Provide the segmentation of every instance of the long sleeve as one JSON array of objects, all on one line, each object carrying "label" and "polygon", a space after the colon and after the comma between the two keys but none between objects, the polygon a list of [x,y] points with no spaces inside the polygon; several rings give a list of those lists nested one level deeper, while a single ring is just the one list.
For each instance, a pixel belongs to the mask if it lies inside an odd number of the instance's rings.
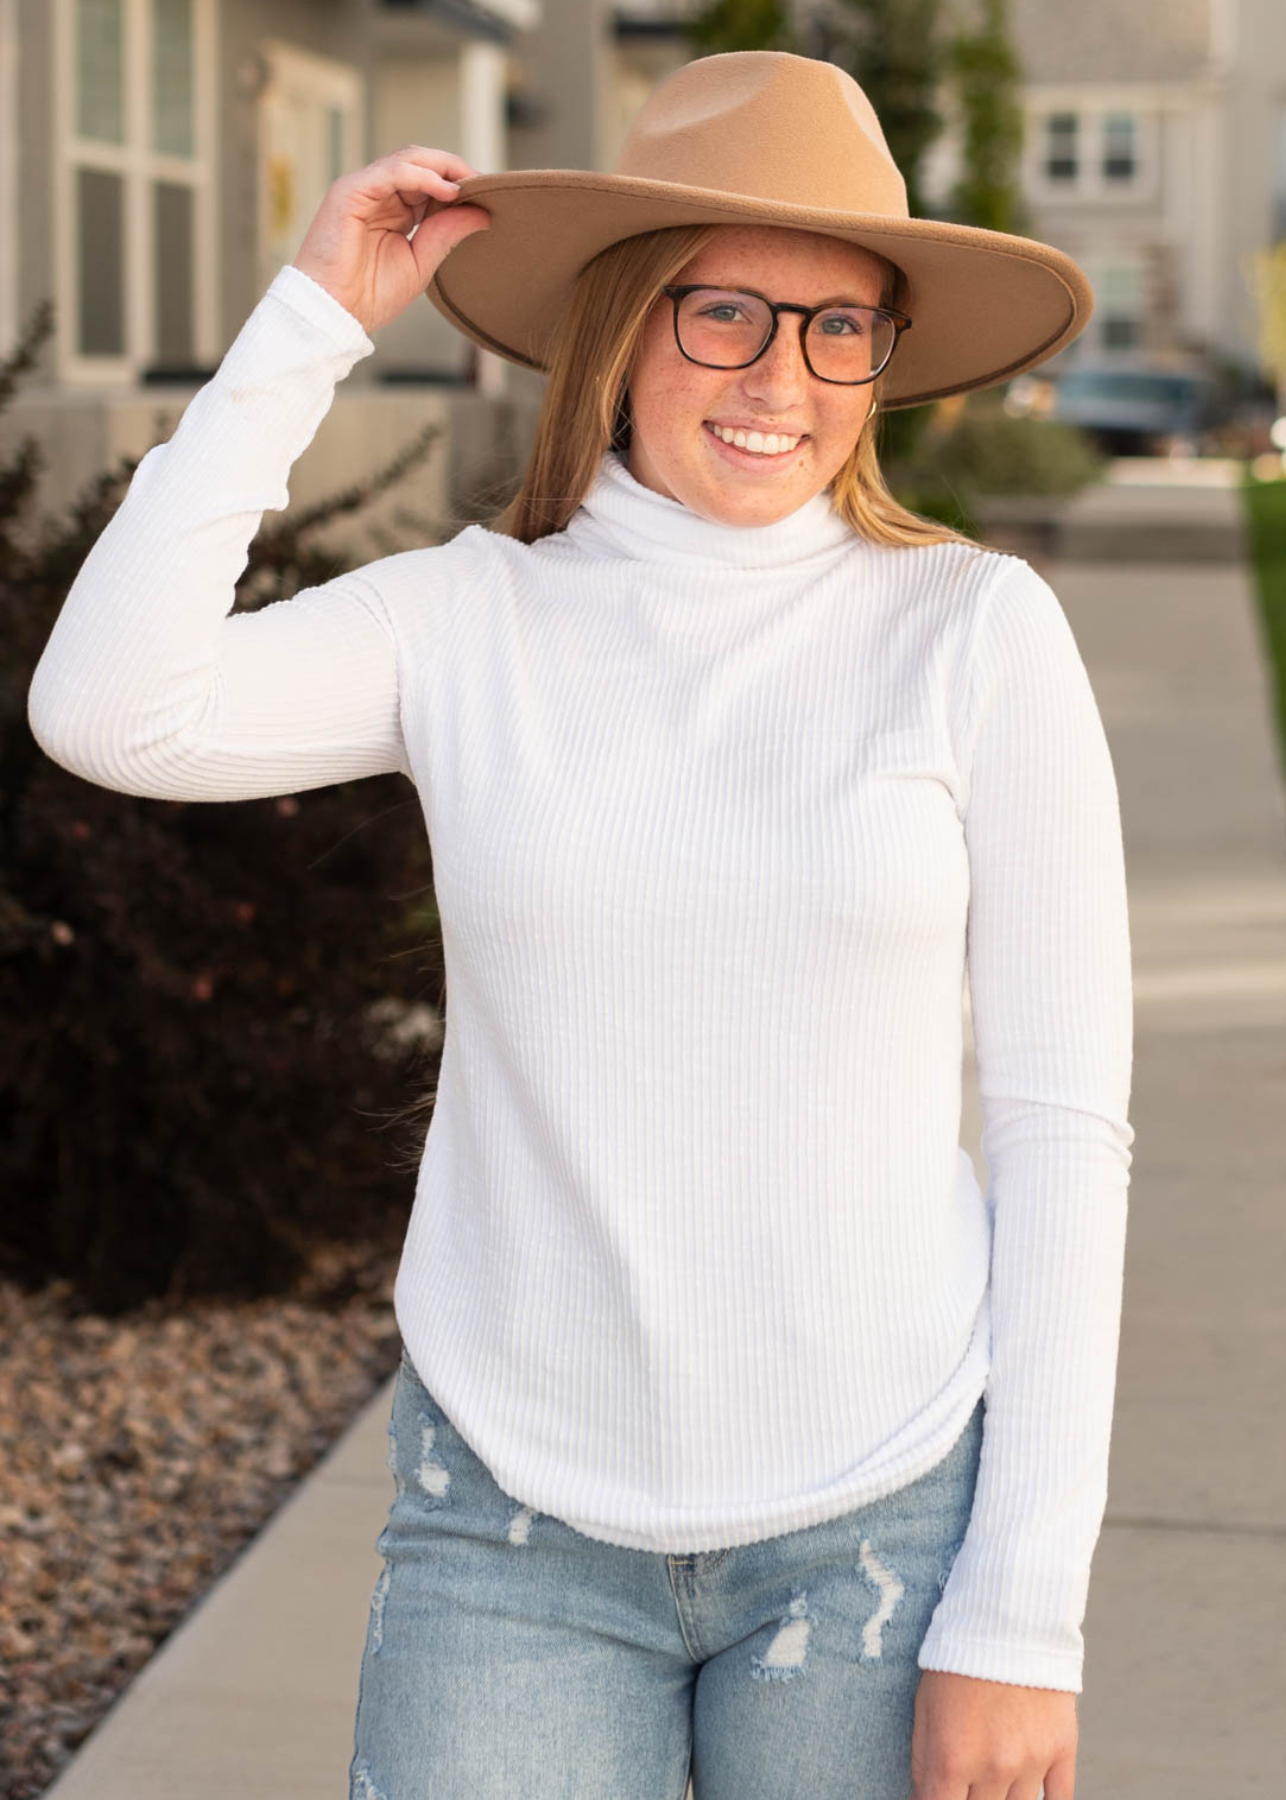
[{"label": "long sleeve", "polygon": [[396,770],[410,774],[399,713],[399,661],[395,631],[380,593],[366,573],[356,571],[250,613],[232,613],[235,589],[264,510],[287,507],[289,469],[312,439],[332,402],[336,385],[374,345],[357,319],[303,272],[288,264],[278,272],[209,382],[192,398],[171,438],[143,456],[121,504],[80,568],[33,674],[27,713],[35,740],[54,761],[98,785],[145,797],[215,801],[268,796]]},{"label": "long sleeve", "polygon": [[967,958],[992,1222],[991,1305],[992,1343],[983,1449],[970,1526],[921,1650],[920,1667],[1080,1692],[1083,1650],[1081,1633],[1092,1557],[1104,1513],[1119,1330],[1132,1127],[1127,1120],[1132,1067],[1131,957],[1118,793],[1104,729],[1073,633],[1052,589],[1024,562],[1000,579],[975,635],[965,831],[970,869]]}]

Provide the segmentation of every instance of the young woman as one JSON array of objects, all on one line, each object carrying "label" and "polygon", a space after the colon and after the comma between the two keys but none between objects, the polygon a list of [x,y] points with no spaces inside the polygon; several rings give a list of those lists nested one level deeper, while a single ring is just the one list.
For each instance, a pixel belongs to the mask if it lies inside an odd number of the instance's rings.
[{"label": "young woman", "polygon": [[[1035,241],[907,216],[905,189],[862,89],[831,64],[761,51],[697,59],[656,89],[615,170],[478,174],[453,153],[414,145],[341,179],[168,444],[152,448],[73,587],[31,684],[30,723],[47,754],[88,779],[134,794],[233,801],[399,769],[417,785],[432,845],[450,994],[441,1076],[394,1298],[405,1347],[388,1428],[395,1487],[364,1649],[350,1783],[353,1800],[574,1796],[754,1800],[1071,1800],[1087,1579],[1105,1502],[1130,1156],[1131,987],[1123,856],[1114,770],[1088,677],[1056,595],[1029,565],[904,510],[879,476],[873,412],[1007,380],[1076,336],[1092,301],[1075,263]],[[500,517],[251,614],[228,613],[249,540],[371,337],[424,291],[471,338],[549,372],[544,407],[522,489]],[[984,1116],[985,1194],[959,1137],[966,976]]]}]

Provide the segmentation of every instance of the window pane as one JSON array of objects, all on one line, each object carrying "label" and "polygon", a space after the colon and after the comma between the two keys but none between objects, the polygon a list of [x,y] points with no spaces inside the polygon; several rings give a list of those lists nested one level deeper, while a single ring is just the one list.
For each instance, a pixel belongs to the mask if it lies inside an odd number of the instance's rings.
[{"label": "window pane", "polygon": [[77,0],[76,27],[76,130],[82,138],[118,144],[124,142],[123,63],[123,0]]},{"label": "window pane", "polygon": [[124,214],[122,177],[112,171],[77,169],[77,219],[79,352],[85,356],[125,354],[124,303]]},{"label": "window pane", "polygon": [[1107,179],[1132,179],[1136,172],[1135,118],[1131,113],[1115,113],[1104,116],[1104,150],[1103,173]]},{"label": "window pane", "polygon": [[1137,308],[1140,294],[1140,271],[1136,265],[1128,264],[1106,266],[1102,273],[1098,293],[1099,303],[1107,307],[1131,309]]},{"label": "window pane", "polygon": [[158,152],[191,158],[194,149],[193,38],[192,0],[153,0],[153,146]]},{"label": "window pane", "polygon": [[1114,318],[1108,317],[1103,320],[1101,339],[1104,349],[1128,349],[1136,347],[1141,341],[1141,332],[1138,320],[1126,318]]},{"label": "window pane", "polygon": [[157,181],[154,187],[154,219],[156,252],[155,275],[156,362],[168,366],[190,367],[195,360],[194,333],[194,192],[189,186]]},{"label": "window pane", "polygon": [[1103,272],[1096,296],[1100,317],[1100,342],[1106,349],[1124,349],[1133,347],[1142,341],[1141,305],[1142,299],[1141,273],[1136,265],[1123,265],[1108,266]]},{"label": "window pane", "polygon": [[1046,144],[1045,173],[1049,180],[1072,180],[1076,178],[1078,165],[1077,148],[1078,116],[1074,113],[1050,113],[1046,119]]}]

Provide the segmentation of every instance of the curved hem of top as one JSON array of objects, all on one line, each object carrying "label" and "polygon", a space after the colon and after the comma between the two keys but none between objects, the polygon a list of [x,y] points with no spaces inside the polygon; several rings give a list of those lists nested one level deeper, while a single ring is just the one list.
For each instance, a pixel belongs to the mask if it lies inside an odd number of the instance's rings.
[{"label": "curved hem of top", "polygon": [[592,1542],[658,1555],[684,1555],[744,1547],[811,1528],[880,1501],[922,1479],[946,1459],[959,1442],[983,1394],[990,1371],[990,1320],[984,1303],[968,1348],[946,1388],[916,1418],[925,1433],[915,1453],[908,1455],[905,1430],[884,1449],[874,1473],[869,1466],[857,1477],[850,1475],[805,1498],[790,1495],[765,1507],[756,1502],[739,1508],[731,1517],[703,1518],[687,1507],[684,1523],[652,1533],[612,1520],[571,1517],[553,1507],[542,1490],[525,1484],[511,1485],[508,1475],[491,1463],[448,1407],[443,1406],[453,1425],[507,1497],[537,1513],[552,1518]]},{"label": "curved hem of top", "polygon": [[832,1485],[803,1504],[796,1497],[778,1503],[765,1514],[757,1509],[752,1519],[744,1511],[730,1523],[725,1517],[718,1525],[698,1526],[668,1537],[659,1545],[643,1534],[612,1523],[571,1519],[511,1492],[498,1475],[494,1477],[501,1489],[536,1512],[543,1512],[589,1540],[613,1547],[660,1555],[688,1555],[743,1548],[807,1530],[875,1504],[915,1484],[939,1466],[956,1447],[967,1428],[985,1388],[988,1370],[984,1368],[970,1399],[952,1419],[950,1438],[944,1449],[935,1441],[905,1468],[873,1482],[868,1473],[862,1480]]}]

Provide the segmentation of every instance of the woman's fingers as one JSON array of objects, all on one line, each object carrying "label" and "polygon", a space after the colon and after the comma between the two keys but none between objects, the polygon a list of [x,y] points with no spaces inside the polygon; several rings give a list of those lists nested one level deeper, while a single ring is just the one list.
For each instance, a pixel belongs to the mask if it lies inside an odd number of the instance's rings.
[{"label": "woman's fingers", "polygon": [[448,180],[458,182],[477,175],[478,171],[463,158],[451,152],[417,145],[408,145],[380,160],[385,163],[397,163],[404,162],[428,169]]},{"label": "woman's fingers", "polygon": [[378,206],[392,198],[407,206],[423,205],[427,197],[442,200],[455,199],[465,175],[453,179],[431,164],[403,155],[383,159],[349,178],[354,192],[368,205]]},{"label": "woman's fingers", "polygon": [[383,157],[364,168],[339,178],[328,192],[301,245],[294,262],[350,310],[370,333],[401,313],[427,287],[441,261],[463,237],[490,224],[487,209],[467,204],[455,210],[461,183],[478,173],[466,159],[450,151],[412,144]]},{"label": "woman's fingers", "polygon": [[391,174],[397,196],[406,206],[424,208],[428,198],[437,198],[447,201],[453,200],[459,192],[460,181],[448,178],[439,171],[403,158]]}]

